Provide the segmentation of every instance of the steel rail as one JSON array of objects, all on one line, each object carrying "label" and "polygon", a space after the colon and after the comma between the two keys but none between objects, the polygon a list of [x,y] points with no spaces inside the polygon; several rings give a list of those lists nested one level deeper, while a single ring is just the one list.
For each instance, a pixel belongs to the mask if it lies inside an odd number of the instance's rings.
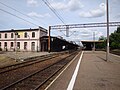
[{"label": "steel rail", "polygon": [[[37,74],[39,74],[41,72],[51,67],[54,65],[60,62],[60,61],[64,61],[67,58],[70,57],[71,55],[75,55],[75,54],[71,54],[70,56],[65,57],[65,58],[62,59],[59,61],[51,65],[47,66],[45,68],[41,70],[39,70],[35,72],[24,77],[24,78],[18,80],[16,82],[14,82],[2,88],[1,88],[1,90],[5,90],[11,88],[13,86]],[[37,88],[39,88],[40,86],[43,85],[49,78],[47,78],[47,80],[45,80],[40,85],[37,85],[37,87],[34,89],[37,90]],[[52,77],[52,75],[50,77]],[[56,72],[57,73],[57,71]],[[54,74],[53,74],[54,75]]]},{"label": "steel rail", "polygon": [[1,69],[0,74],[10,71],[20,68],[28,66],[41,62],[45,61],[49,59],[55,58],[56,57],[60,54],[62,53],[57,53],[59,54],[53,54],[53,56],[48,55],[44,57],[42,55],[42,58],[38,58],[40,57],[32,59],[31,61],[27,61],[22,63],[20,63],[13,65],[8,66]]},{"label": "steel rail", "polygon": [[[62,67],[57,70],[44,81],[40,84],[34,89],[32,90],[37,90],[41,87],[48,81],[51,79],[49,78],[51,78],[55,75],[67,65],[69,63],[64,64],[66,65],[60,66]],[[75,55],[74,58],[76,55],[75,53]],[[79,54],[79,53],[78,52],[78,54]],[[69,56],[68,55],[68,57],[69,57]],[[73,58],[72,57],[72,59],[73,59]]]}]

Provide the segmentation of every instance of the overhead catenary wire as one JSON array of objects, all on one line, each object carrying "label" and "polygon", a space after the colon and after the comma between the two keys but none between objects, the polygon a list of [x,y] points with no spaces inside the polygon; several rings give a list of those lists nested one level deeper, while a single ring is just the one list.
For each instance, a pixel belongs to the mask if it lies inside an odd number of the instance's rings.
[{"label": "overhead catenary wire", "polygon": [[35,26],[40,26],[27,20],[22,18],[22,17],[16,15],[7,11],[3,9],[0,9],[0,10],[13,16],[18,18],[31,24]]}]

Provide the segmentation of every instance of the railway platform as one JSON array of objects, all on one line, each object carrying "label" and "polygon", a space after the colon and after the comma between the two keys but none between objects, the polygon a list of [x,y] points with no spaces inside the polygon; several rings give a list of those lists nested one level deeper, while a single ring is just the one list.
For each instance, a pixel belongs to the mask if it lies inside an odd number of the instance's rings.
[{"label": "railway platform", "polygon": [[45,90],[120,90],[120,56],[115,56],[117,55],[110,54],[109,59],[106,63],[106,56],[105,52],[99,51],[91,52],[93,51],[83,51],[83,54],[76,56],[73,61],[71,61],[68,65],[53,81],[47,86]]}]

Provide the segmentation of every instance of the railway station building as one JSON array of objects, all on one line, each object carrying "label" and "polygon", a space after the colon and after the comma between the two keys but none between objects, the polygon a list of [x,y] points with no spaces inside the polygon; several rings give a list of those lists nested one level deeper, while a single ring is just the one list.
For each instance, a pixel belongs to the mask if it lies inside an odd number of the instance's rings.
[{"label": "railway station building", "polygon": [[6,30],[0,31],[0,50],[5,51],[41,51],[41,45],[40,38],[44,36],[47,36],[47,30],[41,27],[34,29],[26,29],[16,30],[10,29],[12,30]]}]

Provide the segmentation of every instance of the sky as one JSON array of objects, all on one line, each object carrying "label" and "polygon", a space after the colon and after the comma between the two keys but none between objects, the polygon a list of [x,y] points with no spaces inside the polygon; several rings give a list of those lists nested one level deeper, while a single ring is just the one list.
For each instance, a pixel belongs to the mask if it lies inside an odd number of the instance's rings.
[{"label": "sky", "polygon": [[[106,0],[47,0],[52,7],[54,8],[55,12],[57,12],[62,20],[62,21],[57,17],[43,1],[43,0],[0,0],[0,30],[20,29],[34,28],[38,28],[38,26],[48,29],[49,26],[68,24],[78,24],[95,23],[106,22]],[[55,30],[51,30],[51,35],[54,36],[61,36],[66,39],[69,40],[75,41],[88,40],[93,40],[93,34],[95,31],[95,38],[97,41],[100,36],[105,36],[106,38],[106,27],[102,28],[98,27],[100,28],[88,28],[70,29],[69,32],[70,30],[69,35],[71,36],[67,37],[65,36],[66,32],[65,31]],[[110,22],[114,21],[115,22],[120,21],[120,0],[109,0],[109,18]],[[110,33],[113,33],[117,28],[118,27],[110,27]]]}]

